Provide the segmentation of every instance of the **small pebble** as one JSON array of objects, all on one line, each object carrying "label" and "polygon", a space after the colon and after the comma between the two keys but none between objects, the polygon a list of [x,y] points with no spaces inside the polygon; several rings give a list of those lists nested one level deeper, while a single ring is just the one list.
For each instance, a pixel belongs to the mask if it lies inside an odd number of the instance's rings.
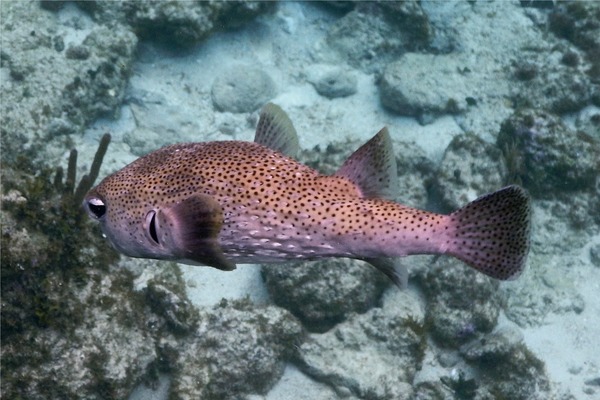
[{"label": "small pebble", "polygon": [[89,58],[90,54],[90,50],[85,46],[81,45],[77,45],[75,46],[71,46],[67,49],[66,54],[66,58],[76,60],[85,60]]}]

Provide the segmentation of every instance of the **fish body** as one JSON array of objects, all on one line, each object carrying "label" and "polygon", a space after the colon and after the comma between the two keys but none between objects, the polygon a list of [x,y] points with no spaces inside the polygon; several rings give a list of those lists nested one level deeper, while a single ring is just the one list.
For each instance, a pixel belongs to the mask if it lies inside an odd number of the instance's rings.
[{"label": "fish body", "polygon": [[510,279],[519,275],[524,266],[529,246],[530,213],[528,197],[520,187],[510,186],[478,199],[452,214],[443,215],[401,205],[392,200],[396,191],[396,167],[389,136],[385,128],[352,155],[335,175],[325,176],[287,155],[296,151],[297,139],[290,121],[279,107],[269,104],[263,110],[254,142],[228,141],[177,144],[165,147],[140,158],[104,180],[89,192],[83,203],[91,217],[99,220],[106,235],[117,249],[128,256],[170,260],[231,270],[239,263],[268,263],[329,257],[349,257],[368,261],[399,284],[407,278],[399,271],[397,258],[413,254],[447,254],[458,258],[488,275],[501,279]]}]

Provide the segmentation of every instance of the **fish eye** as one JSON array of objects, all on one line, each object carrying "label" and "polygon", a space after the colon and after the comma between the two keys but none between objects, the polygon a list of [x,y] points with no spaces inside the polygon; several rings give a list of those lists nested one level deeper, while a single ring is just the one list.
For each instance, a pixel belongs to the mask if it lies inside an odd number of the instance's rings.
[{"label": "fish eye", "polygon": [[96,197],[91,197],[93,198],[88,199],[86,203],[87,208],[90,215],[94,218],[99,219],[105,215],[106,211],[106,206],[102,200]]},{"label": "fish eye", "polygon": [[146,228],[146,232],[148,237],[152,239],[152,241],[154,241],[156,245],[160,244],[158,239],[156,221],[156,211],[152,210],[146,216],[144,227]]}]

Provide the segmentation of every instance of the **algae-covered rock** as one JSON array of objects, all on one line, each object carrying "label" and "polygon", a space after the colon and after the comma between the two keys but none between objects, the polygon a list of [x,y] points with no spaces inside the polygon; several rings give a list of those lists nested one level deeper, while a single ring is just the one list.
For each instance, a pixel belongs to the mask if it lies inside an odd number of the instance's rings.
[{"label": "algae-covered rock", "polygon": [[[126,86],[137,43],[137,38],[131,31],[118,25],[112,27],[102,26],[94,29],[85,39],[82,45],[88,49],[90,55],[83,60],[75,60],[75,62],[84,62],[77,66],[78,76],[68,83],[64,93],[67,101],[75,106],[69,108],[67,115],[72,121],[81,121],[85,124],[101,116],[110,115],[117,110],[123,100]],[[89,64],[85,63],[89,60]]]},{"label": "algae-covered rock", "polygon": [[445,152],[435,177],[435,191],[441,202],[442,207],[449,211],[458,209],[479,196],[496,190],[504,186],[507,173],[502,153],[498,148],[484,141],[474,134],[463,134],[454,137]]},{"label": "algae-covered rock", "polygon": [[548,16],[548,26],[550,31],[556,36],[567,40],[575,45],[585,53],[587,61],[591,64],[585,71],[588,76],[596,83],[596,90],[593,99],[596,105],[600,105],[600,93],[598,90],[598,77],[600,77],[600,24],[597,23],[600,18],[600,4],[597,2],[568,2],[558,7],[554,7],[552,11]]},{"label": "algae-covered rock", "polygon": [[222,2],[185,1],[164,1],[140,0],[129,2],[121,2],[91,1],[81,2],[80,6],[89,11],[97,20],[105,23],[116,21],[129,25],[141,38],[148,39],[184,47],[191,47],[204,39],[215,31],[230,28],[235,28],[252,19],[256,16],[274,8],[275,2],[232,1]]},{"label": "algae-covered rock", "polygon": [[339,393],[345,396],[353,395],[361,399],[412,399],[412,381],[422,359],[425,346],[424,314],[417,299],[413,294],[393,289],[386,297],[382,308],[375,308],[364,314],[353,316],[330,331],[322,334],[311,334],[305,343],[300,346],[301,370],[318,380],[327,382]]},{"label": "algae-covered rock", "polygon": [[[512,64],[513,75],[517,84],[513,86],[512,97],[519,108],[540,108],[554,113],[561,114],[576,112],[590,105],[600,106],[600,30],[600,3],[593,2],[566,2],[551,8],[551,12],[542,15],[542,22],[553,35],[546,39],[552,44],[551,49],[542,52],[538,46],[523,51],[522,55]],[[525,82],[519,83],[519,79]]]},{"label": "algae-covered rock", "polygon": [[468,107],[471,100],[477,91],[477,81],[467,73],[466,62],[459,57],[448,55],[438,55],[411,53],[406,53],[396,61],[387,64],[380,83],[380,96],[382,104],[389,109],[402,115],[418,117],[422,123],[430,122],[431,118],[444,114],[454,114],[463,113]]},{"label": "algae-covered rock", "polygon": [[522,334],[514,329],[506,328],[489,334],[482,338],[466,344],[459,351],[467,361],[479,370],[481,387],[477,390],[479,398],[502,398],[518,400],[541,399],[549,399],[550,386],[543,362],[536,357],[522,342]]},{"label": "algae-covered rock", "polygon": [[[2,278],[6,278],[12,276],[17,276],[25,269],[30,270],[46,264],[47,260],[47,253],[50,245],[50,241],[47,236],[38,231],[24,226],[9,213],[4,212],[0,212],[0,219],[2,243],[2,249],[1,258],[3,266],[1,270]],[[8,196],[3,196],[4,207],[14,202],[17,199],[9,199]],[[19,194],[17,198],[21,198],[26,202],[27,200]],[[3,313],[8,312],[4,306]],[[11,194],[15,194],[14,188]]]},{"label": "algae-covered rock", "polygon": [[283,373],[284,361],[293,355],[295,346],[301,343],[303,335],[301,326],[291,314],[277,307],[257,307],[248,302],[237,302],[229,303],[224,301],[210,310],[205,310],[200,313],[200,322],[194,336],[181,345],[177,359],[171,389],[172,399],[205,399],[209,400],[238,398],[251,393],[266,393]]},{"label": "algae-covered rock", "polygon": [[419,283],[423,288],[428,302],[427,309],[427,318],[433,336],[442,347],[456,347],[480,334],[489,332],[495,327],[500,310],[501,298],[498,292],[498,282],[478,272],[455,259],[449,258],[441,258],[424,272],[424,276],[419,278]]},{"label": "algae-covered rock", "polygon": [[[101,235],[94,230],[79,206],[80,199],[74,180],[75,163],[72,156],[65,183],[58,172],[52,179],[51,170],[36,171],[32,165],[18,165],[21,169],[16,172],[9,168],[1,168],[3,200],[0,215],[2,223],[2,273],[1,356],[2,368],[1,393],[8,398],[44,399],[49,398],[82,398],[97,399],[126,397],[157,356],[148,325],[151,315],[145,308],[141,296],[132,291],[132,275],[127,271],[114,265],[117,257],[104,240],[94,240]],[[91,176],[98,172],[93,168]],[[17,195],[15,186],[20,189]]]},{"label": "algae-covered rock", "polygon": [[131,276],[124,270],[111,267],[110,274],[96,269],[88,269],[79,277],[82,281],[75,280],[60,270],[48,273],[39,283],[28,282],[26,286],[12,281],[3,294],[3,302],[14,302],[21,291],[37,299],[34,314],[22,316],[33,321],[32,325],[22,332],[7,335],[3,328],[2,361],[2,394],[8,398],[44,399],[51,398],[84,398],[91,399],[124,398],[146,373],[146,369],[156,358],[154,344],[146,327],[147,316],[140,307],[140,297],[131,292]]},{"label": "algae-covered rock", "polygon": [[89,173],[76,183],[77,151],[71,151],[66,176],[59,167],[56,171],[46,168],[38,169],[30,162],[23,160],[12,168],[2,167],[2,205],[0,216],[2,223],[1,264],[2,296],[1,331],[2,395],[14,399],[80,398],[91,399],[126,398],[142,378],[152,379],[159,361],[156,345],[171,335],[185,336],[197,325],[197,311],[188,304],[180,275],[163,266],[163,272],[152,279],[144,290],[135,291],[133,274],[127,269],[116,265],[118,257],[80,207],[84,195],[96,178],[110,139],[106,134],[101,141]]},{"label": "algae-covered rock", "polygon": [[388,282],[385,276],[366,263],[357,260],[345,259],[331,259],[313,262],[304,262],[282,265],[262,265],[262,273],[267,287],[271,296],[276,304],[289,310],[295,315],[311,330],[321,331],[326,330],[352,313],[362,313],[375,305]]},{"label": "algae-covered rock", "polygon": [[549,56],[547,52],[535,51],[525,51],[521,60],[515,61],[511,67],[512,82],[510,98],[514,101],[515,108],[529,108],[542,109],[557,114],[561,114],[577,112],[585,107],[594,103],[596,97],[600,96],[600,86],[584,72],[588,62],[572,61],[580,58],[575,51],[574,46],[558,45],[556,49],[561,49],[562,57],[557,54]]},{"label": "algae-covered rock", "polygon": [[[66,271],[55,265],[54,270],[35,281],[31,275],[22,280],[3,281],[3,305],[9,305],[9,316],[3,314],[2,377],[2,394],[8,398],[46,399],[51,398],[90,399],[126,398],[141,380],[152,383],[158,370],[170,370],[176,366],[175,356],[165,350],[165,342],[179,343],[172,339],[175,334],[181,341],[183,332],[180,326],[197,326],[197,310],[179,310],[185,301],[182,281],[174,266],[162,265],[161,272],[151,279],[153,286],[167,289],[171,296],[149,298],[147,290],[136,291],[134,277],[124,265],[114,265],[105,270],[89,267],[81,271]],[[22,325],[18,332],[6,323],[18,306],[21,311]],[[163,310],[176,310],[179,325],[172,325],[172,314]],[[33,311],[29,311],[25,305],[32,302]]]},{"label": "algae-covered rock", "polygon": [[[48,139],[61,135],[82,132],[84,127],[99,116],[113,115],[122,101],[137,43],[137,37],[122,25],[100,26],[93,24],[81,11],[76,28],[60,20],[54,13],[41,9],[38,2],[9,2],[3,4],[1,32],[3,43],[0,59],[1,66],[9,71],[8,78],[2,82],[3,110],[0,121],[4,162],[14,161],[19,155],[25,155],[33,159],[43,159]],[[71,38],[70,48],[79,50],[63,51],[66,36]]]},{"label": "algae-covered rock", "polygon": [[534,110],[524,110],[516,113],[503,123],[498,136],[497,144],[504,152],[508,167],[508,173],[521,179],[526,188],[536,197],[551,198],[562,192],[569,192],[594,189],[600,165],[600,141],[581,132],[570,131],[557,117],[542,111]]},{"label": "algae-covered rock", "polygon": [[[162,326],[154,328],[170,332],[180,337],[191,333],[197,329],[199,319],[198,310],[194,307],[186,296],[186,290],[178,268],[165,268],[147,283],[143,291],[145,295],[145,302],[155,314],[161,317]],[[174,276],[168,276],[172,272]]]},{"label": "algae-covered rock", "polygon": [[405,52],[424,46],[428,43],[432,35],[427,16],[423,11],[418,1],[406,1],[404,2],[372,2],[358,3],[355,9],[338,20],[331,28],[327,36],[327,44],[349,64],[364,71],[369,73],[377,71],[382,63],[390,62]]}]

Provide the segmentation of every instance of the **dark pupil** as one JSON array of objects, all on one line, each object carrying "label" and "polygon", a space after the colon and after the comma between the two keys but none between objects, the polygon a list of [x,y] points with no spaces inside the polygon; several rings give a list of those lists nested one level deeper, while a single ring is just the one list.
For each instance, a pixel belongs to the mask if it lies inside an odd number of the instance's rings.
[{"label": "dark pupil", "polygon": [[89,210],[97,217],[95,218],[100,218],[105,214],[106,210],[106,206],[104,205],[97,205],[90,203],[88,203]]},{"label": "dark pupil", "polygon": [[156,214],[153,214],[151,218],[149,228],[149,232],[151,237],[157,244],[159,243],[157,234],[156,229],[156,223],[155,218],[156,220]]}]

